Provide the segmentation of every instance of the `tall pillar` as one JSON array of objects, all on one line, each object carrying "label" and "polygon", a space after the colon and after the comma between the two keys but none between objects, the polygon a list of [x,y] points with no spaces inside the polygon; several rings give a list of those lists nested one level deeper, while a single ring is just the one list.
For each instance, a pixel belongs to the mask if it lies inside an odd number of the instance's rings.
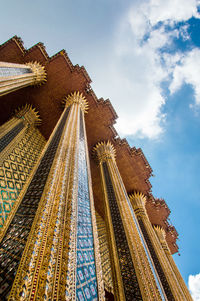
[{"label": "tall pillar", "polygon": [[137,217],[138,221],[140,227],[149,250],[152,259],[158,275],[160,279],[161,284],[164,290],[167,300],[174,301],[172,300],[177,300],[181,301],[186,300],[192,300],[189,294],[185,295],[179,283],[173,270],[161,245],[153,228],[149,219],[145,208],[146,198],[142,193],[135,193],[129,196],[129,197],[134,210]]},{"label": "tall pillar", "polygon": [[103,187],[106,220],[108,231],[110,252],[112,264],[114,285],[114,291],[116,300],[161,300],[161,296],[157,287],[155,279],[148,260],[146,252],[133,217],[129,204],[129,200],[115,161],[115,150],[111,143],[102,142],[96,145],[94,149],[99,162],[100,169]]},{"label": "tall pillar", "polygon": [[45,82],[46,82],[46,72],[44,68],[40,63],[36,62],[30,62],[26,64],[17,64],[4,62],[0,62],[0,96],[2,96],[19,89],[31,85],[39,85]]},{"label": "tall pillar", "polygon": [[166,239],[166,235],[165,230],[158,226],[154,226],[154,229],[160,242],[163,249],[170,264],[176,277],[178,282],[185,296],[185,299],[188,300],[192,301],[192,298],[182,277],[174,261],[168,246]]},{"label": "tall pillar", "polygon": [[3,236],[8,226],[15,208],[20,201],[20,193],[30,176],[32,170],[46,142],[44,138],[36,127],[40,121],[38,113],[31,106],[27,105],[25,107],[17,111],[14,117],[9,120],[6,124],[0,127],[0,237]]},{"label": "tall pillar", "polygon": [[[67,97],[65,109],[45,151],[44,151],[37,169],[49,175],[42,191],[40,184],[34,188],[40,192],[39,204],[19,266],[9,298],[11,300],[104,300],[103,284],[94,209],[91,185],[91,180],[84,118],[84,114],[87,109],[87,102],[83,95],[75,92],[75,93]],[[52,169],[40,168],[41,163],[45,164],[48,156],[52,157],[52,151],[48,152],[49,147],[53,147],[52,140],[58,139],[57,147],[55,147],[51,168]],[[24,200],[33,203],[30,193]],[[26,193],[30,191],[31,182]],[[33,176],[32,182],[37,181]]]}]

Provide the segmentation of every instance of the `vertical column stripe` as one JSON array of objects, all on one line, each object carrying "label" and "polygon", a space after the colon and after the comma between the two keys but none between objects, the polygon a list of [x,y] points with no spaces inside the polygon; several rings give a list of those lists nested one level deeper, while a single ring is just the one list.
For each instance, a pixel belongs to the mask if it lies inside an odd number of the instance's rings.
[{"label": "vertical column stripe", "polygon": [[38,205],[42,195],[57,149],[69,111],[69,107],[63,116],[63,117],[47,149],[29,186],[14,217],[0,245],[0,300],[7,300],[7,297],[11,289],[20,260],[32,225]]},{"label": "vertical column stripe", "polygon": [[116,244],[119,261],[125,296],[126,300],[142,300],[142,298],[135,270],[133,265],[132,258],[130,252],[129,247],[124,228],[117,202],[114,190],[109,172],[108,167],[106,162],[102,162],[106,184],[107,193],[108,197],[111,216],[113,227]]}]

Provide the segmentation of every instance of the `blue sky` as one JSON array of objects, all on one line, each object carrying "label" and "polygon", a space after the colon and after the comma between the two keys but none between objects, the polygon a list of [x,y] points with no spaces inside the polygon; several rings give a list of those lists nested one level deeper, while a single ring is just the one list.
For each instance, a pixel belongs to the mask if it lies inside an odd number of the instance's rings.
[{"label": "blue sky", "polygon": [[200,300],[200,263],[199,259],[200,249],[199,235],[200,223],[199,215],[200,211],[200,192],[199,177],[200,155],[200,41],[200,29],[199,0],[148,0],[133,1],[115,0],[78,0],[74,1],[58,0],[28,1],[4,1],[0,20],[1,30],[0,38],[2,43],[16,34],[21,37],[27,48],[40,41],[45,44],[50,56],[64,48],[68,53],[73,63],[85,66],[93,81],[92,86],[98,97],[110,98],[113,105],[119,117],[116,127],[122,137],[127,137],[131,145],[142,148],[154,172],[155,177],[151,179],[154,195],[165,199],[172,212],[170,218],[179,233],[178,243],[181,256],[175,255],[174,258],[186,282],[190,275],[190,285],[195,301]]}]

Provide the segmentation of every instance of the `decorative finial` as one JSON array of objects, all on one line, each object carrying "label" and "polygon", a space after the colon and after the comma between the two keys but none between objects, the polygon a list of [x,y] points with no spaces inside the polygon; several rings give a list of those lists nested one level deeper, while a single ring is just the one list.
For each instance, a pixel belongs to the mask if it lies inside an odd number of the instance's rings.
[{"label": "decorative finial", "polygon": [[93,153],[97,159],[101,162],[108,160],[106,159],[111,159],[115,160],[116,155],[116,151],[114,147],[110,141],[106,142],[101,142],[96,145],[93,149]]},{"label": "decorative finial", "polygon": [[67,107],[73,104],[73,103],[77,103],[79,104],[81,108],[84,113],[87,113],[88,107],[88,103],[85,97],[84,95],[83,97],[83,93],[77,92],[76,91],[73,93],[70,94],[72,95],[68,95],[64,100],[66,108]]},{"label": "decorative finial", "polygon": [[47,80],[47,76],[46,72],[45,67],[40,64],[41,63],[35,62],[30,62],[25,64],[29,67],[30,67],[31,71],[33,72],[34,76],[35,77],[33,82],[32,85],[40,85],[44,84]]},{"label": "decorative finial", "polygon": [[25,106],[16,110],[15,111],[15,116],[22,119],[26,122],[33,125],[38,126],[41,124],[41,119],[39,113],[40,112],[37,112],[35,108],[31,107],[33,106],[29,104],[26,104]]},{"label": "decorative finial", "polygon": [[160,241],[165,241],[166,235],[165,231],[162,227],[158,225],[154,225],[153,227],[155,231],[156,232],[158,237],[159,237]]},{"label": "decorative finial", "polygon": [[138,204],[138,205],[142,205],[145,206],[146,202],[146,197],[143,193],[139,192],[135,192],[129,195],[130,200]]}]

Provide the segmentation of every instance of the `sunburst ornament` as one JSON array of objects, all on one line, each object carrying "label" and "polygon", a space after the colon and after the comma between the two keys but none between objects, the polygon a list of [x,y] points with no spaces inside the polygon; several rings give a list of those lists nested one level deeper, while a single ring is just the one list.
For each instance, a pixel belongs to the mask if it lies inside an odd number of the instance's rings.
[{"label": "sunburst ornament", "polygon": [[146,196],[142,194],[144,193],[139,192],[134,192],[133,194],[129,195],[130,200],[138,204],[138,205],[142,204],[141,205],[145,206],[146,202]]},{"label": "sunburst ornament", "polygon": [[15,116],[22,119],[26,122],[33,125],[38,126],[41,124],[41,119],[39,113],[32,105],[28,104],[27,104],[21,108],[16,109],[15,112]]},{"label": "sunburst ornament", "polygon": [[161,241],[165,241],[166,236],[166,232],[165,231],[162,227],[158,225],[154,225],[153,227],[154,229]]},{"label": "sunburst ornament", "polygon": [[116,155],[116,151],[113,145],[110,141],[106,142],[101,142],[97,143],[97,144],[93,149],[93,153],[96,158],[101,162],[102,162],[108,159],[112,159],[115,160]]},{"label": "sunburst ornament", "polygon": [[65,105],[66,107],[70,106],[74,103],[75,103],[79,104],[81,108],[84,113],[87,113],[88,109],[88,103],[85,97],[85,95],[84,97],[82,92],[81,94],[78,90],[76,93],[76,90],[73,94],[72,92],[70,96],[69,94],[64,100]]},{"label": "sunburst ornament", "polygon": [[31,69],[31,70],[34,75],[34,80],[32,84],[33,85],[40,85],[44,84],[47,80],[47,74],[44,66],[43,66],[38,62],[29,62],[25,64]]}]

